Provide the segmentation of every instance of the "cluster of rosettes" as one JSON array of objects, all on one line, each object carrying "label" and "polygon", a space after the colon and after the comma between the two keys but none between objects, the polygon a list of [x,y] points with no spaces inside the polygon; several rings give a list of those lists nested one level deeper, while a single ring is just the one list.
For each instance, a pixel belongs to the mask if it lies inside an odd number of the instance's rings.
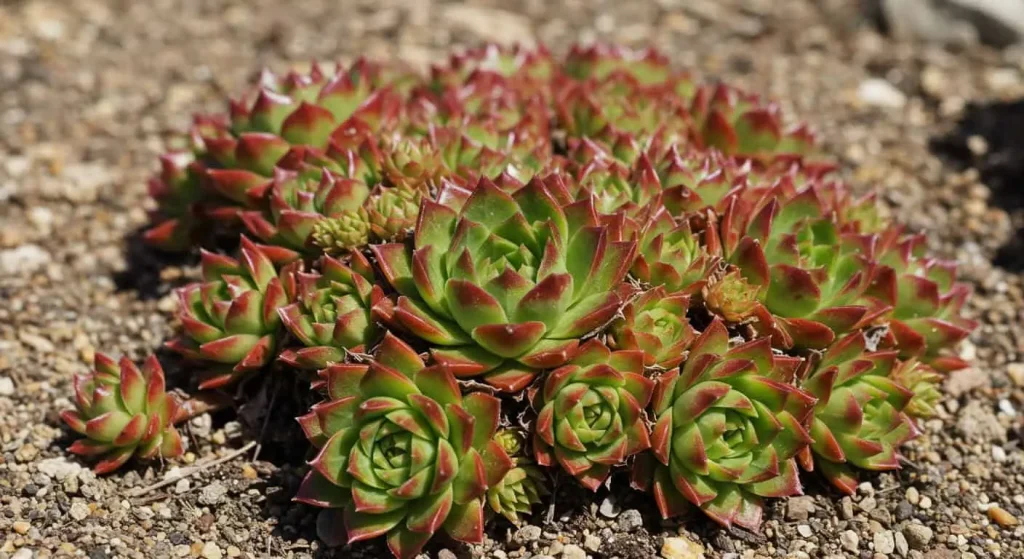
[{"label": "cluster of rosettes", "polygon": [[[228,115],[196,117],[188,151],[169,154],[150,186],[157,206],[148,239],[160,248],[179,249],[202,245],[212,232],[242,234],[237,258],[202,252],[203,281],[180,289],[181,338],[168,344],[203,369],[200,388],[215,389],[262,370],[310,375],[324,399],[299,421],[318,452],[297,500],[337,509],[350,542],[383,535],[397,557],[413,557],[439,528],[463,541],[480,541],[488,510],[516,522],[548,493],[547,481],[559,469],[595,491],[618,469],[632,467],[632,485],[650,492],[665,518],[697,506],[721,525],[759,526],[763,499],[800,494],[799,469],[819,471],[846,493],[855,488],[855,471],[899,469],[899,446],[919,433],[915,420],[933,413],[943,373],[966,365],[951,351],[975,326],[959,314],[969,290],[955,281],[954,265],[924,255],[922,239],[884,221],[870,197],[854,198],[819,152],[807,126],[787,123],[775,104],[724,85],[701,85],[653,52],[601,47],[575,49],[558,61],[546,51],[488,47],[458,55],[426,76],[365,62],[278,77],[266,73],[250,99],[232,101]],[[144,375],[125,363],[119,375],[105,360],[95,375],[77,381],[79,410],[65,417],[86,439],[76,450],[108,454],[100,468],[110,470],[131,456],[173,456],[182,450],[159,370],[151,364]]]}]

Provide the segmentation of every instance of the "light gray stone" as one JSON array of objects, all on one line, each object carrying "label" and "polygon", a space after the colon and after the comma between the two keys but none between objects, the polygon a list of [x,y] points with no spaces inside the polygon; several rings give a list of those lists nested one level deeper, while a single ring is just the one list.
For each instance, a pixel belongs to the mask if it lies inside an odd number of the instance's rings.
[{"label": "light gray stone", "polygon": [[889,554],[893,553],[895,550],[895,540],[893,532],[888,530],[877,532],[873,537],[874,549],[876,553]]},{"label": "light gray stone", "polygon": [[872,0],[864,3],[872,14],[881,17],[895,35],[948,44],[967,44],[977,42],[999,47],[1004,47],[1024,40],[1024,0]]}]

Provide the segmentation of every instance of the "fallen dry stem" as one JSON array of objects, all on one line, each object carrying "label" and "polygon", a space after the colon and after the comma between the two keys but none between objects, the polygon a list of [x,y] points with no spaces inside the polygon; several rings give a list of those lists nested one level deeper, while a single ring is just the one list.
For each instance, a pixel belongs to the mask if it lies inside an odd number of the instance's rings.
[{"label": "fallen dry stem", "polygon": [[214,460],[196,464],[181,470],[175,475],[166,478],[160,481],[140,489],[134,492],[129,496],[132,498],[137,498],[164,487],[202,471],[215,467],[230,461],[247,452],[257,445],[257,441],[251,441],[242,447],[220,458]]}]

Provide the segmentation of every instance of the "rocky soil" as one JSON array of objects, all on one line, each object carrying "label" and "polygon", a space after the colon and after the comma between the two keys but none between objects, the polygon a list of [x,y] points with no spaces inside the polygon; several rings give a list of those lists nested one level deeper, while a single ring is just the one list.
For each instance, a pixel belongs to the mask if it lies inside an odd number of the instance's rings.
[{"label": "rocky soil", "polygon": [[[603,558],[903,557],[937,559],[1024,556],[1024,271],[1024,107],[1024,52],[969,46],[953,50],[892,41],[862,22],[851,2],[819,0],[483,1],[460,4],[426,0],[106,0],[0,0],[0,559],[44,557],[295,557],[384,557],[380,544],[342,547],[328,534],[318,541],[316,510],[289,502],[304,469],[292,419],[301,403],[287,401],[289,378],[242,387],[254,398],[277,398],[276,413],[266,418],[258,406],[196,419],[187,428],[190,452],[180,464],[137,466],[99,480],[65,452],[72,438],[56,416],[69,403],[71,375],[88,367],[97,351],[140,357],[156,349],[173,331],[171,288],[196,276],[195,258],[165,258],[144,249],[136,233],[146,220],[145,177],[155,169],[155,158],[187,125],[191,111],[221,109],[224,94],[239,91],[262,65],[283,69],[313,58],[399,57],[420,65],[439,60],[452,45],[499,41],[542,41],[558,51],[577,39],[657,45],[679,63],[711,79],[725,79],[776,98],[792,113],[817,124],[848,177],[863,191],[876,188],[885,204],[913,230],[927,230],[934,251],[962,262],[962,276],[977,290],[967,312],[983,324],[960,350],[975,366],[950,376],[939,417],[925,424],[927,435],[909,447],[904,471],[865,477],[856,497],[841,497],[812,475],[806,476],[806,496],[772,505],[762,532],[724,531],[699,516],[662,522],[647,497],[630,491],[622,478],[590,497],[569,482],[559,486],[551,508],[520,529],[495,521],[484,544],[471,548],[439,539],[427,548],[432,557]],[[154,482],[220,458],[231,458],[189,477],[153,488]],[[263,440],[258,457],[244,444]]]}]

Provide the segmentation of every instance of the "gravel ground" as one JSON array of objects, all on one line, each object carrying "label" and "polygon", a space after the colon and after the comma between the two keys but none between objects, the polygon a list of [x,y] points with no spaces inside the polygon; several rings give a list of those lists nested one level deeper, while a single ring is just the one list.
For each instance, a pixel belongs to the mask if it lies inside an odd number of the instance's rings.
[{"label": "gravel ground", "polygon": [[[761,534],[723,530],[700,517],[661,522],[647,496],[630,492],[622,478],[592,499],[568,482],[557,489],[549,524],[540,510],[534,526],[519,528],[495,521],[485,544],[469,548],[439,538],[427,550],[438,557],[546,558],[625,557],[906,557],[931,559],[1024,556],[1024,420],[1024,298],[1022,282],[1024,107],[1009,102],[1024,95],[1024,53],[969,48],[955,51],[892,42],[859,22],[848,1],[834,0],[485,1],[461,4],[422,0],[146,0],[0,0],[0,559],[61,556],[116,557],[384,557],[380,544],[339,547],[316,538],[316,510],[289,502],[303,470],[292,421],[299,403],[279,401],[275,415],[263,417],[259,406],[195,420],[187,428],[191,451],[184,462],[215,460],[262,436],[263,450],[254,462],[251,451],[181,482],[142,493],[175,465],[138,466],[99,480],[64,452],[71,439],[56,413],[69,405],[70,375],[89,366],[97,350],[139,358],[157,348],[173,329],[170,289],[197,275],[194,260],[160,258],[141,247],[137,231],[146,222],[144,180],[167,141],[187,126],[191,111],[221,109],[224,92],[236,92],[264,65],[279,69],[313,58],[400,57],[420,65],[441,59],[452,44],[541,40],[558,51],[577,39],[658,45],[680,65],[766,93],[820,127],[830,150],[841,158],[845,174],[861,189],[877,188],[886,205],[913,229],[927,230],[935,252],[962,261],[962,275],[977,289],[967,312],[983,324],[961,351],[975,366],[952,375],[939,417],[925,425],[927,436],[910,446],[902,473],[867,476],[856,497],[841,497],[813,476],[806,476],[806,496],[771,506]],[[257,399],[288,392],[283,384],[242,387]],[[179,381],[173,359],[162,356]]]}]

